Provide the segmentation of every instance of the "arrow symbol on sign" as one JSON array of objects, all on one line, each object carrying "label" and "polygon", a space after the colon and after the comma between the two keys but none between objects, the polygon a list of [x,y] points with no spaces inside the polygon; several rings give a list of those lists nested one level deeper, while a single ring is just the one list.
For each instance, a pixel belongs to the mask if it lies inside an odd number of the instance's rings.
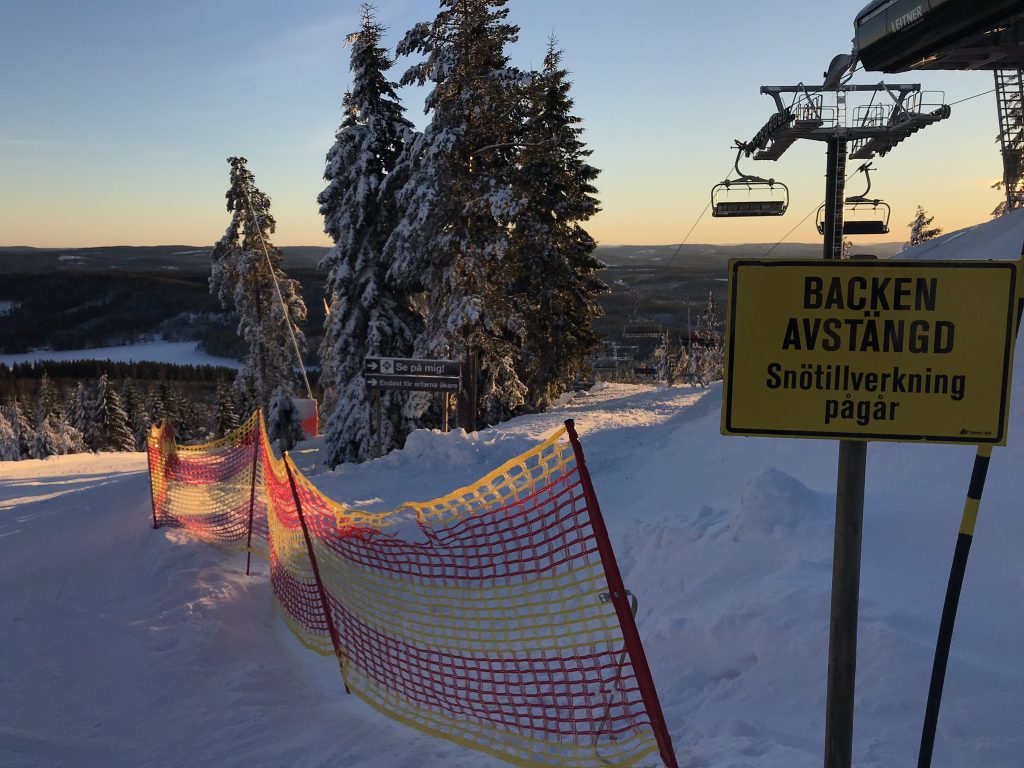
[{"label": "arrow symbol on sign", "polygon": [[371,386],[375,386],[378,382],[379,381],[375,378],[366,378],[366,383]]},{"label": "arrow symbol on sign", "polygon": [[378,360],[368,360],[364,363],[368,371],[376,371],[378,368]]}]

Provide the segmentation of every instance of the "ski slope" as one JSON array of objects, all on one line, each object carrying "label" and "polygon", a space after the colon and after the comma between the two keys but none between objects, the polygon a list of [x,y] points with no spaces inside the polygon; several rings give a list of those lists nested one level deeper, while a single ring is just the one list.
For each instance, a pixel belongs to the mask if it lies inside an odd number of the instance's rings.
[{"label": "ski slope", "polygon": [[[343,691],[336,663],[301,648],[272,609],[265,562],[248,578],[243,557],[227,557],[174,531],[152,531],[144,455],[108,454],[0,463],[0,765],[11,768],[177,766],[316,766],[488,768],[505,764],[393,723]],[[680,763],[691,768],[816,768],[821,765],[837,443],[719,436],[721,390],[601,384],[547,414],[521,418],[476,434],[417,432],[402,452],[329,472],[318,462],[318,441],[302,444],[293,455],[323,491],[340,500],[387,508],[407,499],[431,498],[473,480],[545,437],[566,418],[575,419],[627,586],[640,598],[638,622]],[[854,764],[866,768],[915,764],[938,619],[974,454],[971,447],[872,443],[868,448]],[[1024,631],[1024,526],[1018,480],[1024,460],[1024,355],[1018,350],[1008,446],[994,450],[961,603],[940,720],[934,767],[1018,768],[1024,754],[1024,669],[1019,650]],[[1016,259],[1024,236],[1024,216],[1017,214],[917,247],[906,257]]]}]

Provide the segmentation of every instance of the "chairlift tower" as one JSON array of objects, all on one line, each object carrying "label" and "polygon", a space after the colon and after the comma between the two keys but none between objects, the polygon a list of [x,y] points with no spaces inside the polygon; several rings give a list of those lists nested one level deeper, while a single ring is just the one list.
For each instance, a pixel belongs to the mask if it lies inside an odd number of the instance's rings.
[{"label": "chairlift tower", "polygon": [[1024,71],[1017,69],[993,69],[999,124],[999,138],[1003,167],[1003,188],[1006,200],[1000,204],[993,213],[998,215],[1017,208],[1024,207]]},{"label": "chairlift tower", "polygon": [[[760,93],[773,97],[777,110],[745,147],[755,160],[778,160],[797,140],[804,139],[826,142],[827,162],[825,208],[823,224],[824,258],[841,258],[843,211],[847,159],[868,160],[886,154],[914,133],[949,116],[951,108],[944,104],[940,94],[924,94],[919,84],[887,84],[883,82],[873,85],[808,86],[803,84],[791,86],[762,86]],[[871,94],[868,103],[849,108],[847,102],[853,94]]]},{"label": "chairlift tower", "polygon": [[[833,59],[823,85],[762,86],[760,92],[773,98],[777,110],[743,149],[756,160],[776,160],[800,138],[825,142],[827,161],[825,205],[822,226],[824,259],[840,259],[842,255],[846,168],[847,157],[865,161],[886,154],[917,131],[949,117],[950,108],[937,93],[928,103],[918,84],[895,84],[855,85],[846,83],[853,59],[840,55]],[[827,684],[824,768],[852,768],[854,699],[864,494],[867,442],[842,440],[839,449]],[[870,96],[868,104],[849,106],[849,98]]]}]

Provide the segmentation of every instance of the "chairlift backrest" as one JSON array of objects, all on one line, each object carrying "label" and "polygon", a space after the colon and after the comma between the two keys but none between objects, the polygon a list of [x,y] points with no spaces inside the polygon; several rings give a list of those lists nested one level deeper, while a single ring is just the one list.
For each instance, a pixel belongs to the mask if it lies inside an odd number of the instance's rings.
[{"label": "chairlift backrest", "polygon": [[[890,205],[880,199],[866,197],[871,188],[870,171],[871,163],[865,163],[857,171],[865,174],[868,186],[862,194],[848,197],[844,200],[844,214],[842,235],[880,235],[889,233],[888,225],[891,211]],[[821,205],[817,211],[816,222],[819,234],[824,234],[824,217],[825,205]]]}]

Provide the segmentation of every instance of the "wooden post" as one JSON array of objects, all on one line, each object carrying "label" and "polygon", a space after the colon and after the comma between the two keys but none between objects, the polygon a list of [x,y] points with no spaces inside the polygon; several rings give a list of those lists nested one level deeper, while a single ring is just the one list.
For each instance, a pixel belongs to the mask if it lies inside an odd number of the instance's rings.
[{"label": "wooden post", "polygon": [[346,693],[350,693],[345,674],[344,662],[337,630],[334,623],[325,587],[324,587],[312,545],[307,525],[305,521],[292,470],[290,456],[285,452],[284,462],[297,514],[299,519],[318,592],[333,647],[345,685]]},{"label": "wooden post", "polygon": [[380,389],[375,389],[372,402],[373,412],[373,424],[374,436],[373,443],[374,445],[373,458],[380,458],[383,453],[383,445],[382,424],[383,420],[382,409],[382,397]]},{"label": "wooden post", "polygon": [[459,394],[459,425],[468,433],[476,430],[477,393],[477,366],[476,362],[477,352],[467,340],[462,370],[461,385],[461,390]]}]

